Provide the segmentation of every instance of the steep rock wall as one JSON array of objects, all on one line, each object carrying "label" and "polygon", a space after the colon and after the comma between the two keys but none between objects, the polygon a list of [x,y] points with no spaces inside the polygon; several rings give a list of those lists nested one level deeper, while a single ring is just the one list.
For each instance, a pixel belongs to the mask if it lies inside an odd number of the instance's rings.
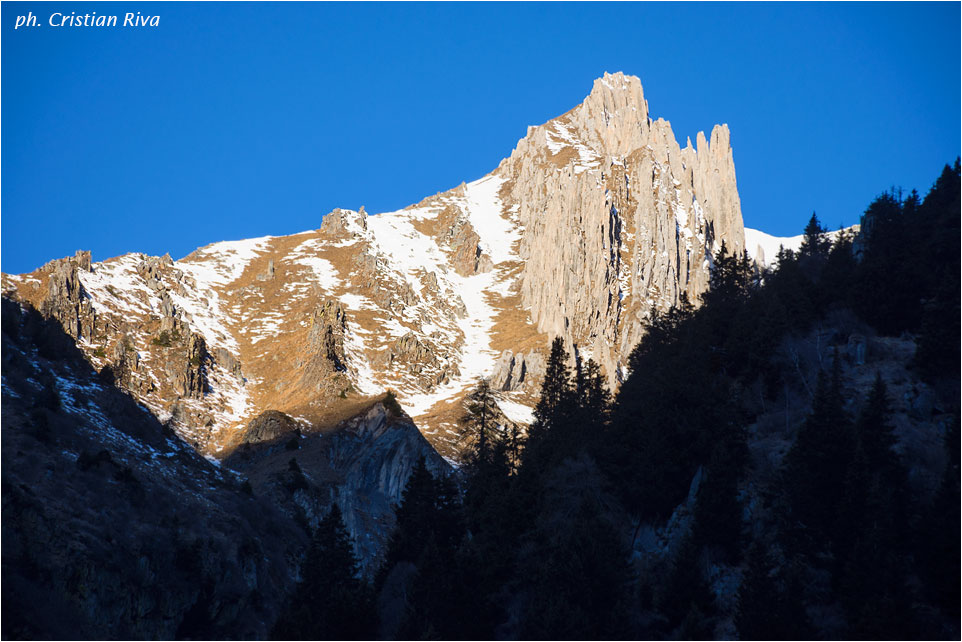
[{"label": "steep rock wall", "polygon": [[496,171],[507,179],[508,201],[517,205],[523,230],[520,253],[525,262],[521,288],[522,300],[541,333],[563,337],[601,362],[610,379],[617,380],[619,369],[641,336],[643,318],[654,309],[665,310],[686,295],[693,303],[707,289],[711,257],[723,241],[735,253],[744,249],[744,234],[728,128],[724,125],[714,127],[709,141],[699,132],[696,147],[680,147],[667,121],[650,119],[639,79],[618,73],[596,80],[589,96],[577,108],[530,131]]}]

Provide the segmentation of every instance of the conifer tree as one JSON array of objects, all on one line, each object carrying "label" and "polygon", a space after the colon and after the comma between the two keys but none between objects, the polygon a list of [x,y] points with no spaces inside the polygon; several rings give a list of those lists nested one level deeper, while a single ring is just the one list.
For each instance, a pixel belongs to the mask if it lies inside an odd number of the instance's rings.
[{"label": "conifer tree", "polygon": [[737,434],[740,420],[730,393],[731,380],[726,370],[735,359],[724,353],[724,334],[716,341],[713,335],[717,319],[708,317],[709,310],[720,310],[713,301],[695,313],[683,299],[682,305],[662,314],[654,314],[647,333],[632,354],[629,362],[631,374],[622,385],[613,413],[607,441],[617,445],[607,449],[601,458],[630,512],[640,518],[667,517],[684,498],[698,468],[708,463],[716,446]]},{"label": "conifer tree", "polygon": [[542,385],[540,398],[534,409],[534,422],[528,427],[528,436],[522,459],[524,468],[528,474],[538,475],[546,471],[548,467],[570,453],[571,425],[572,414],[576,407],[575,394],[568,365],[568,355],[564,347],[563,339],[556,337],[552,344]]},{"label": "conifer tree", "polygon": [[461,418],[460,438],[465,445],[464,460],[469,466],[482,467],[490,463],[492,459],[493,449],[493,444],[497,439],[498,432],[496,422],[497,402],[489,383],[487,379],[481,378],[477,385],[466,398],[467,411]]},{"label": "conifer tree", "polygon": [[436,479],[428,469],[422,456],[413,468],[402,495],[402,500],[396,514],[397,524],[389,546],[387,557],[388,566],[403,560],[417,565],[430,541],[434,541],[439,548],[454,548],[460,539],[462,524],[457,490],[452,480],[442,475]]},{"label": "conifer tree", "polygon": [[577,392],[578,405],[596,427],[602,424],[607,420],[611,402],[611,394],[607,387],[607,383],[599,365],[590,358],[584,367],[580,383]]},{"label": "conifer tree", "polygon": [[820,370],[810,414],[786,457],[785,472],[785,488],[792,527],[798,535],[804,535],[815,546],[824,549],[830,546],[841,496],[855,450],[852,426],[844,411],[841,387],[839,359],[836,353],[833,363],[831,376]]},{"label": "conifer tree", "polygon": [[[878,373],[871,391],[855,423],[855,449],[847,477],[836,528],[835,553],[839,560],[847,560],[867,534],[871,534],[876,544],[892,551],[899,548],[905,537],[907,482],[905,472],[893,447],[896,442],[893,428],[888,421],[890,413],[886,387]],[[849,565],[848,573],[859,572],[857,567]]]},{"label": "conifer tree", "polygon": [[729,309],[741,302],[757,283],[754,266],[746,251],[740,256],[728,253],[727,244],[723,241],[719,250],[715,255],[710,275],[709,290],[703,297],[706,302],[710,302],[716,305],[723,304]]},{"label": "conifer tree", "polygon": [[814,211],[805,229],[802,243],[799,249],[800,256],[804,258],[818,258],[823,259],[827,257],[831,245],[831,241],[828,237],[826,228],[822,226],[815,212]]},{"label": "conifer tree", "polygon": [[934,297],[927,300],[922,312],[920,334],[914,363],[924,380],[935,383],[939,378],[958,377],[960,370],[960,335],[958,329],[960,314],[960,276],[959,269],[945,271]]},{"label": "conifer tree", "polygon": [[572,456],[579,450],[597,454],[607,448],[605,432],[609,424],[612,401],[612,396],[600,367],[592,358],[583,364],[579,356],[576,361],[577,365],[573,395],[573,411],[569,419],[570,430],[569,447],[566,456]]},{"label": "conifer tree", "polygon": [[735,623],[740,640],[790,640],[806,638],[808,628],[799,592],[789,590],[774,560],[767,550],[768,546],[756,542],[748,549],[746,569],[738,591],[735,612]]},{"label": "conifer tree", "polygon": [[548,432],[555,426],[561,424],[564,419],[564,414],[569,408],[572,389],[570,373],[567,363],[568,359],[568,354],[565,350],[562,337],[556,337],[552,343],[543,381],[540,398],[534,410],[535,421],[529,433],[532,439],[541,431]]},{"label": "conifer tree", "polygon": [[658,610],[668,621],[670,630],[683,626],[688,619],[687,627],[703,635],[708,627],[704,621],[715,614],[715,601],[705,576],[701,556],[702,550],[690,533],[680,543],[671,560],[667,578],[657,592],[656,603]]},{"label": "conifer tree", "polygon": [[856,422],[856,436],[859,446],[865,453],[869,467],[883,478],[884,485],[893,488],[901,487],[905,485],[904,473],[898,456],[894,449],[897,441],[894,433],[894,429],[889,420],[891,413],[887,390],[880,373],[876,373],[876,377],[866,402]]},{"label": "conifer tree", "polygon": [[900,196],[887,191],[872,202],[863,215],[861,232],[864,248],[856,273],[856,284],[853,290],[855,308],[861,317],[882,333],[893,335],[909,329],[916,329],[921,317],[921,298],[925,296],[925,289],[921,286],[915,263],[928,248],[913,247],[903,211]]},{"label": "conifer tree", "polygon": [[415,572],[406,587],[406,603],[405,614],[396,633],[404,639],[430,638],[434,637],[453,638],[471,637],[465,628],[471,624],[464,611],[468,607],[471,595],[467,593],[469,573],[458,571],[459,563],[458,552],[464,533],[459,492],[453,480],[445,475],[433,476],[421,457],[412,471],[402,496],[402,501],[397,511],[397,525],[390,544],[382,577],[400,562],[414,564]]},{"label": "conifer tree", "polygon": [[533,528],[526,534],[520,560],[517,581],[522,587],[524,614],[521,635],[526,639],[623,639],[627,637],[627,590],[630,577],[626,550],[605,509],[607,499],[602,488],[604,483],[591,457],[583,453],[559,464],[543,482],[545,490],[538,505],[538,514]]},{"label": "conifer tree", "polygon": [[700,546],[706,546],[720,552],[722,561],[736,563],[741,555],[742,526],[742,506],[738,499],[738,482],[742,469],[745,456],[734,453],[735,448],[745,448],[744,441],[737,446],[724,444],[724,439],[713,452],[696,499],[693,535],[695,543]]},{"label": "conifer tree", "polygon": [[827,255],[824,267],[821,273],[816,299],[819,312],[824,312],[832,302],[842,302],[847,305],[851,300],[855,274],[857,266],[853,247],[854,237],[850,232],[840,231]]},{"label": "conifer tree", "polygon": [[957,417],[949,428],[945,441],[947,463],[939,489],[931,506],[926,512],[920,531],[916,555],[920,562],[920,570],[928,597],[946,613],[958,621],[960,614],[960,504],[960,461],[959,426]]},{"label": "conifer tree", "polygon": [[319,639],[371,639],[377,628],[373,598],[365,582],[358,578],[359,572],[356,558],[339,508],[335,502],[314,533],[301,569],[301,577],[286,611],[278,620],[272,633],[274,639],[314,640]]},{"label": "conifer tree", "polygon": [[848,617],[848,636],[857,639],[901,637],[900,632],[908,636],[914,627],[914,618],[910,607],[912,597],[906,583],[907,569],[903,543],[907,518],[905,507],[907,489],[905,475],[893,446],[896,442],[893,429],[889,422],[889,406],[884,383],[878,373],[873,387],[855,423],[856,452],[850,468],[836,532],[835,550],[839,595]]}]

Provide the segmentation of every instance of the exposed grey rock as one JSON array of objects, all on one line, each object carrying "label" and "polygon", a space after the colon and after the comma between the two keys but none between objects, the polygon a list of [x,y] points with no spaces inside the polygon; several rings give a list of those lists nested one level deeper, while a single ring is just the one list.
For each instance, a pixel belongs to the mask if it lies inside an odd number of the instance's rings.
[{"label": "exposed grey rock", "polygon": [[866,361],[867,345],[866,336],[852,333],[849,337],[846,348],[847,353],[856,365],[864,365]]},{"label": "exposed grey rock", "polygon": [[164,274],[172,265],[172,261],[168,253],[162,257],[157,257],[145,256],[137,268],[138,274],[144,279],[145,283],[149,289],[159,292],[165,289],[163,280]]},{"label": "exposed grey rock", "polygon": [[505,391],[510,391],[535,388],[540,385],[545,372],[546,362],[543,354],[533,350],[526,354],[520,354],[516,355],[507,349],[500,355],[494,372],[491,377],[491,387]]},{"label": "exposed grey rock", "polygon": [[188,338],[186,354],[186,362],[177,376],[176,385],[179,394],[185,397],[197,399],[203,398],[208,389],[206,373],[206,366],[210,358],[206,348],[206,343],[203,337],[196,333],[192,333]]},{"label": "exposed grey rock", "polygon": [[111,369],[115,381],[126,388],[131,389],[133,382],[133,374],[139,370],[139,356],[136,350],[131,347],[130,341],[126,335],[122,335],[118,341],[113,345]]},{"label": "exposed grey rock", "polygon": [[352,227],[355,226],[365,230],[367,229],[367,214],[363,206],[357,212],[336,208],[323,217],[321,226],[319,230],[323,235],[332,238],[350,238],[353,234]]},{"label": "exposed grey rock", "polygon": [[742,252],[744,237],[728,129],[723,125],[714,127],[709,142],[699,133],[696,147],[680,148],[667,120],[651,121],[639,79],[618,73],[598,79],[586,100],[572,111],[530,131],[497,171],[510,180],[510,200],[518,205],[522,226],[521,255],[525,261],[521,287],[523,302],[540,332],[565,338],[567,345],[584,345],[612,381],[643,333],[641,321],[654,309],[665,310],[685,296],[695,303],[708,286],[710,259],[724,239],[732,252]]},{"label": "exposed grey rock", "polygon": [[225,348],[221,347],[217,347],[214,351],[214,361],[220,366],[231,372],[238,380],[243,381],[242,366],[240,360],[235,357],[232,353]]},{"label": "exposed grey rock", "polygon": [[[306,430],[296,449],[289,450],[285,438],[278,439],[294,422],[279,412],[262,423],[268,439],[278,441],[272,445],[263,441],[240,448],[225,461],[226,465],[250,477],[257,495],[267,496],[289,514],[315,527],[327,513],[333,501],[339,505],[365,573],[372,574],[378,567],[394,524],[394,514],[412,469],[422,457],[433,475],[450,475],[451,468],[430,445],[407,416],[393,413],[381,403],[377,403],[335,429],[318,434]],[[293,473],[291,460],[295,460],[300,473]]]},{"label": "exposed grey rock", "polygon": [[273,441],[284,436],[298,434],[298,423],[285,413],[275,410],[269,410],[260,414],[247,425],[243,437],[243,443],[256,443]]},{"label": "exposed grey rock", "polygon": [[418,374],[426,368],[436,367],[440,364],[432,348],[423,343],[414,333],[409,332],[395,341],[390,356],[390,363],[403,363],[413,374]]},{"label": "exposed grey rock", "polygon": [[49,274],[46,295],[41,306],[41,312],[47,317],[57,318],[67,334],[75,339],[93,339],[95,327],[96,314],[77,274],[78,269],[91,271],[91,259],[89,251],[78,251],[74,257],[55,260],[44,265],[40,271]]},{"label": "exposed grey rock", "polygon": [[159,309],[162,317],[171,318],[175,317],[177,310],[169,294],[165,291],[163,291],[160,296],[160,304]]},{"label": "exposed grey rock", "polygon": [[343,372],[346,368],[346,358],[344,350],[344,336],[346,325],[346,313],[341,303],[336,300],[328,300],[312,312],[310,331],[308,337],[311,348],[324,357],[334,371]]},{"label": "exposed grey rock", "polygon": [[89,272],[92,271],[91,256],[90,251],[86,251],[78,250],[75,254],[74,259],[78,266],[78,268]]},{"label": "exposed grey rock", "polygon": [[258,275],[257,278],[258,281],[264,281],[273,280],[275,276],[275,269],[274,260],[272,257],[268,262],[268,266],[266,271]]},{"label": "exposed grey rock", "polygon": [[936,409],[936,397],[934,391],[927,385],[919,383],[906,390],[904,396],[904,400],[909,412],[910,417],[919,421],[930,421]]},{"label": "exposed grey rock", "polygon": [[344,340],[347,323],[346,311],[339,301],[331,299],[315,307],[311,314],[310,327],[304,360],[305,367],[299,379],[299,385],[308,388],[323,398],[345,395],[352,385],[347,373],[347,358],[344,346]]},{"label": "exposed grey rock", "polygon": [[423,458],[428,469],[435,475],[449,475],[452,469],[430,445],[410,419],[393,415],[381,404],[377,404],[366,413],[348,422],[344,428],[331,437],[330,460],[332,468],[343,472],[342,482],[337,486],[337,493],[346,523],[355,537],[355,548],[363,560],[375,561],[383,554],[388,532],[384,525],[393,523],[393,511],[399,503],[408,478],[418,460]]},{"label": "exposed grey rock", "polygon": [[[465,276],[488,271],[493,267],[490,258],[484,254],[480,244],[480,238],[464,211],[452,203],[448,203],[437,216],[437,221],[441,229],[438,235],[438,245],[450,249],[451,263],[456,273]],[[449,192],[452,197],[465,197],[465,186],[463,182],[459,187]]]}]

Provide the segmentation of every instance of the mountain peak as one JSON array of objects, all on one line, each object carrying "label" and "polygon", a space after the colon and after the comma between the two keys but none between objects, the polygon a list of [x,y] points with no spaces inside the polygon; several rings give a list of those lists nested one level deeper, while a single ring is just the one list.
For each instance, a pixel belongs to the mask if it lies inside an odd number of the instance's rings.
[{"label": "mountain peak", "polygon": [[610,73],[606,71],[603,76],[594,80],[591,94],[607,91],[613,93],[624,93],[630,96],[634,95],[636,90],[639,95],[642,91],[641,81],[639,77],[621,72]]}]

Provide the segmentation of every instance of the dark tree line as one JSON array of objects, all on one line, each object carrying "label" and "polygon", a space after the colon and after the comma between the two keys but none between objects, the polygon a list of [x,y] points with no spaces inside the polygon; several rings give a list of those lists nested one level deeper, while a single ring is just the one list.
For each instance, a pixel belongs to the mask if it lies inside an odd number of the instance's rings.
[{"label": "dark tree line", "polygon": [[[301,595],[333,592],[342,610],[373,622],[371,591],[379,595],[380,635],[387,637],[461,639],[528,638],[542,639],[713,638],[727,621],[741,639],[789,639],[819,636],[885,639],[955,636],[959,626],[959,522],[958,411],[959,343],[959,163],[945,169],[927,196],[883,194],[866,209],[860,234],[830,237],[813,214],[798,252],[780,251],[775,267],[762,271],[745,255],[732,255],[724,245],[713,259],[710,288],[697,309],[686,300],[666,312],[653,314],[644,337],[629,359],[629,375],[613,398],[599,367],[557,338],[552,345],[539,401],[526,436],[498,424],[494,394],[484,381],[467,400],[463,464],[456,477],[434,477],[421,462],[409,478],[385,562],[371,589],[359,581],[341,529],[322,526],[308,554],[298,591],[277,632],[286,636],[349,637],[367,634],[327,611],[310,613]],[[803,335],[838,310],[850,310],[878,334],[913,336],[918,347],[913,367],[918,377],[950,392],[955,420],[946,444],[949,463],[935,498],[920,497],[907,482],[907,464],[897,455],[889,391],[881,375],[867,394],[846,388],[838,348],[826,355],[808,396],[810,407],[770,483],[752,490],[754,507],[745,506],[752,479],[749,427],[759,409],[744,400],[754,394],[763,406],[781,400],[799,379],[773,356],[789,337]],[[638,553],[641,534],[662,527],[673,536],[651,563]],[[712,582],[727,569],[737,578],[737,593],[724,605]],[[338,561],[322,580],[314,572],[320,550]]]}]

